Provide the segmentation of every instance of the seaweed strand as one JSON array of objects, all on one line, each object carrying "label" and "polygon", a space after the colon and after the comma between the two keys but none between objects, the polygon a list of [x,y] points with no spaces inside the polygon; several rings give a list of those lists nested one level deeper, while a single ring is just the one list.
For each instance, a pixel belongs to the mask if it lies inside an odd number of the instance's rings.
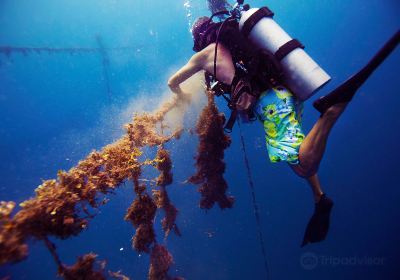
[{"label": "seaweed strand", "polygon": [[218,111],[214,101],[214,96],[211,91],[207,91],[208,103],[201,113],[198,120],[196,128],[196,132],[199,136],[200,140],[196,157],[195,156],[197,172],[188,179],[189,182],[200,186],[198,191],[201,193],[200,208],[205,209],[211,209],[216,202],[221,209],[229,208],[233,207],[234,197],[225,195],[228,187],[223,175],[225,171],[224,152],[231,144],[231,138],[224,133],[223,126],[225,122],[225,116]]}]

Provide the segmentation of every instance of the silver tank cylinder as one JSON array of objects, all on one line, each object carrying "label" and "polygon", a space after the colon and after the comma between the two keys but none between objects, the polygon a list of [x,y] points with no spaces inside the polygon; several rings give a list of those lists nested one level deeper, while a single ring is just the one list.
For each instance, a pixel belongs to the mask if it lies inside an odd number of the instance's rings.
[{"label": "silver tank cylinder", "polygon": [[[306,100],[316,93],[316,91],[325,85],[332,78],[301,48],[296,48],[284,57],[281,61],[286,86],[302,101]],[[256,23],[249,34],[248,37],[255,45],[272,53],[275,54],[281,46],[292,40],[292,39],[276,22],[272,17],[264,17]],[[239,25],[240,29],[242,29],[244,24],[259,8],[253,8],[242,13]]]}]

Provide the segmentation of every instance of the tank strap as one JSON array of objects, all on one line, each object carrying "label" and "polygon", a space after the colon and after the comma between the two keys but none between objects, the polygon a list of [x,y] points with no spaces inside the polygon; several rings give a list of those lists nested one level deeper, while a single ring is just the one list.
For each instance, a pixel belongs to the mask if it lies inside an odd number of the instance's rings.
[{"label": "tank strap", "polygon": [[296,39],[292,39],[279,48],[274,55],[278,61],[280,61],[289,54],[289,53],[298,48],[300,48],[304,49],[305,47],[301,42]]},{"label": "tank strap", "polygon": [[262,18],[267,17],[271,17],[271,19],[274,15],[274,13],[267,7],[262,7],[249,17],[245,22],[243,26],[241,31],[244,36],[247,37],[248,37],[253,28]]}]

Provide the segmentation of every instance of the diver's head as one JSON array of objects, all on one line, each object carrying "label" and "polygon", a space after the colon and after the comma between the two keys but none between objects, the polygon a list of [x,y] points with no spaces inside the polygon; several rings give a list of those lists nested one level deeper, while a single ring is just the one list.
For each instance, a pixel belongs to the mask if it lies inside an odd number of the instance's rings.
[{"label": "diver's head", "polygon": [[210,21],[210,18],[206,16],[204,16],[196,19],[196,20],[193,24],[191,30],[193,37],[194,37],[200,33],[204,32],[207,28]]},{"label": "diver's head", "polygon": [[198,18],[194,23],[191,30],[194,42],[194,45],[193,50],[197,52],[201,50],[205,47],[204,44],[205,44],[204,39],[205,32],[206,32],[210,24],[210,18],[205,16]]}]

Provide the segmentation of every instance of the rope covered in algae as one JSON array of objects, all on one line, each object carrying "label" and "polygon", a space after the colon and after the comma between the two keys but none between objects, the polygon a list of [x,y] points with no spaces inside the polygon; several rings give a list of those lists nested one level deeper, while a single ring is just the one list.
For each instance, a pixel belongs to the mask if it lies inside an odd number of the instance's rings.
[{"label": "rope covered in algae", "polygon": [[[181,105],[177,98],[172,98],[153,113],[136,114],[131,123],[125,125],[126,134],[114,143],[106,146],[99,151],[93,151],[84,159],[68,171],[59,171],[56,179],[46,180],[35,190],[35,196],[21,203],[19,211],[12,215],[16,202],[0,202],[0,264],[19,262],[28,256],[28,239],[42,240],[52,255],[58,268],[58,274],[65,279],[76,279],[81,276],[87,279],[106,279],[104,262],[95,262],[96,255],[92,253],[79,257],[77,263],[71,266],[64,265],[57,254],[54,244],[49,241],[48,236],[64,239],[77,235],[87,228],[91,219],[96,215],[92,212],[108,201],[103,195],[111,193],[127,179],[133,182],[136,197],[125,215],[125,220],[131,222],[136,229],[132,242],[133,248],[140,252],[150,253],[149,279],[183,279],[179,277],[170,278],[167,273],[173,262],[173,257],[163,245],[157,244],[154,231],[154,219],[157,209],[162,209],[165,215],[161,222],[166,238],[171,231],[181,235],[175,221],[179,210],[170,201],[166,187],[173,182],[171,154],[163,147],[167,142],[180,137],[183,131],[181,127],[170,129],[169,134],[165,135],[163,121],[167,114],[173,109]],[[197,168],[203,172],[216,166],[224,167],[223,152],[229,145],[229,138],[217,130],[223,131],[223,120],[216,107],[211,93],[207,93],[209,98],[197,125],[199,134],[201,139],[196,164]],[[204,184],[200,189],[202,201],[209,200],[212,205],[216,200],[221,208],[230,207],[234,199],[226,197],[227,185],[222,176],[224,168],[210,169],[195,183]],[[156,186],[151,192],[147,192],[146,180],[141,180],[142,168],[146,165],[151,165],[161,173],[155,180]],[[143,147],[158,147],[155,159],[140,160]],[[205,148],[211,145],[211,141],[216,141],[214,149],[218,156],[211,157],[207,162],[207,152]],[[109,276],[125,280],[129,278],[119,272],[109,272]],[[201,190],[207,187],[207,193]],[[203,130],[199,129],[201,122]]]}]

